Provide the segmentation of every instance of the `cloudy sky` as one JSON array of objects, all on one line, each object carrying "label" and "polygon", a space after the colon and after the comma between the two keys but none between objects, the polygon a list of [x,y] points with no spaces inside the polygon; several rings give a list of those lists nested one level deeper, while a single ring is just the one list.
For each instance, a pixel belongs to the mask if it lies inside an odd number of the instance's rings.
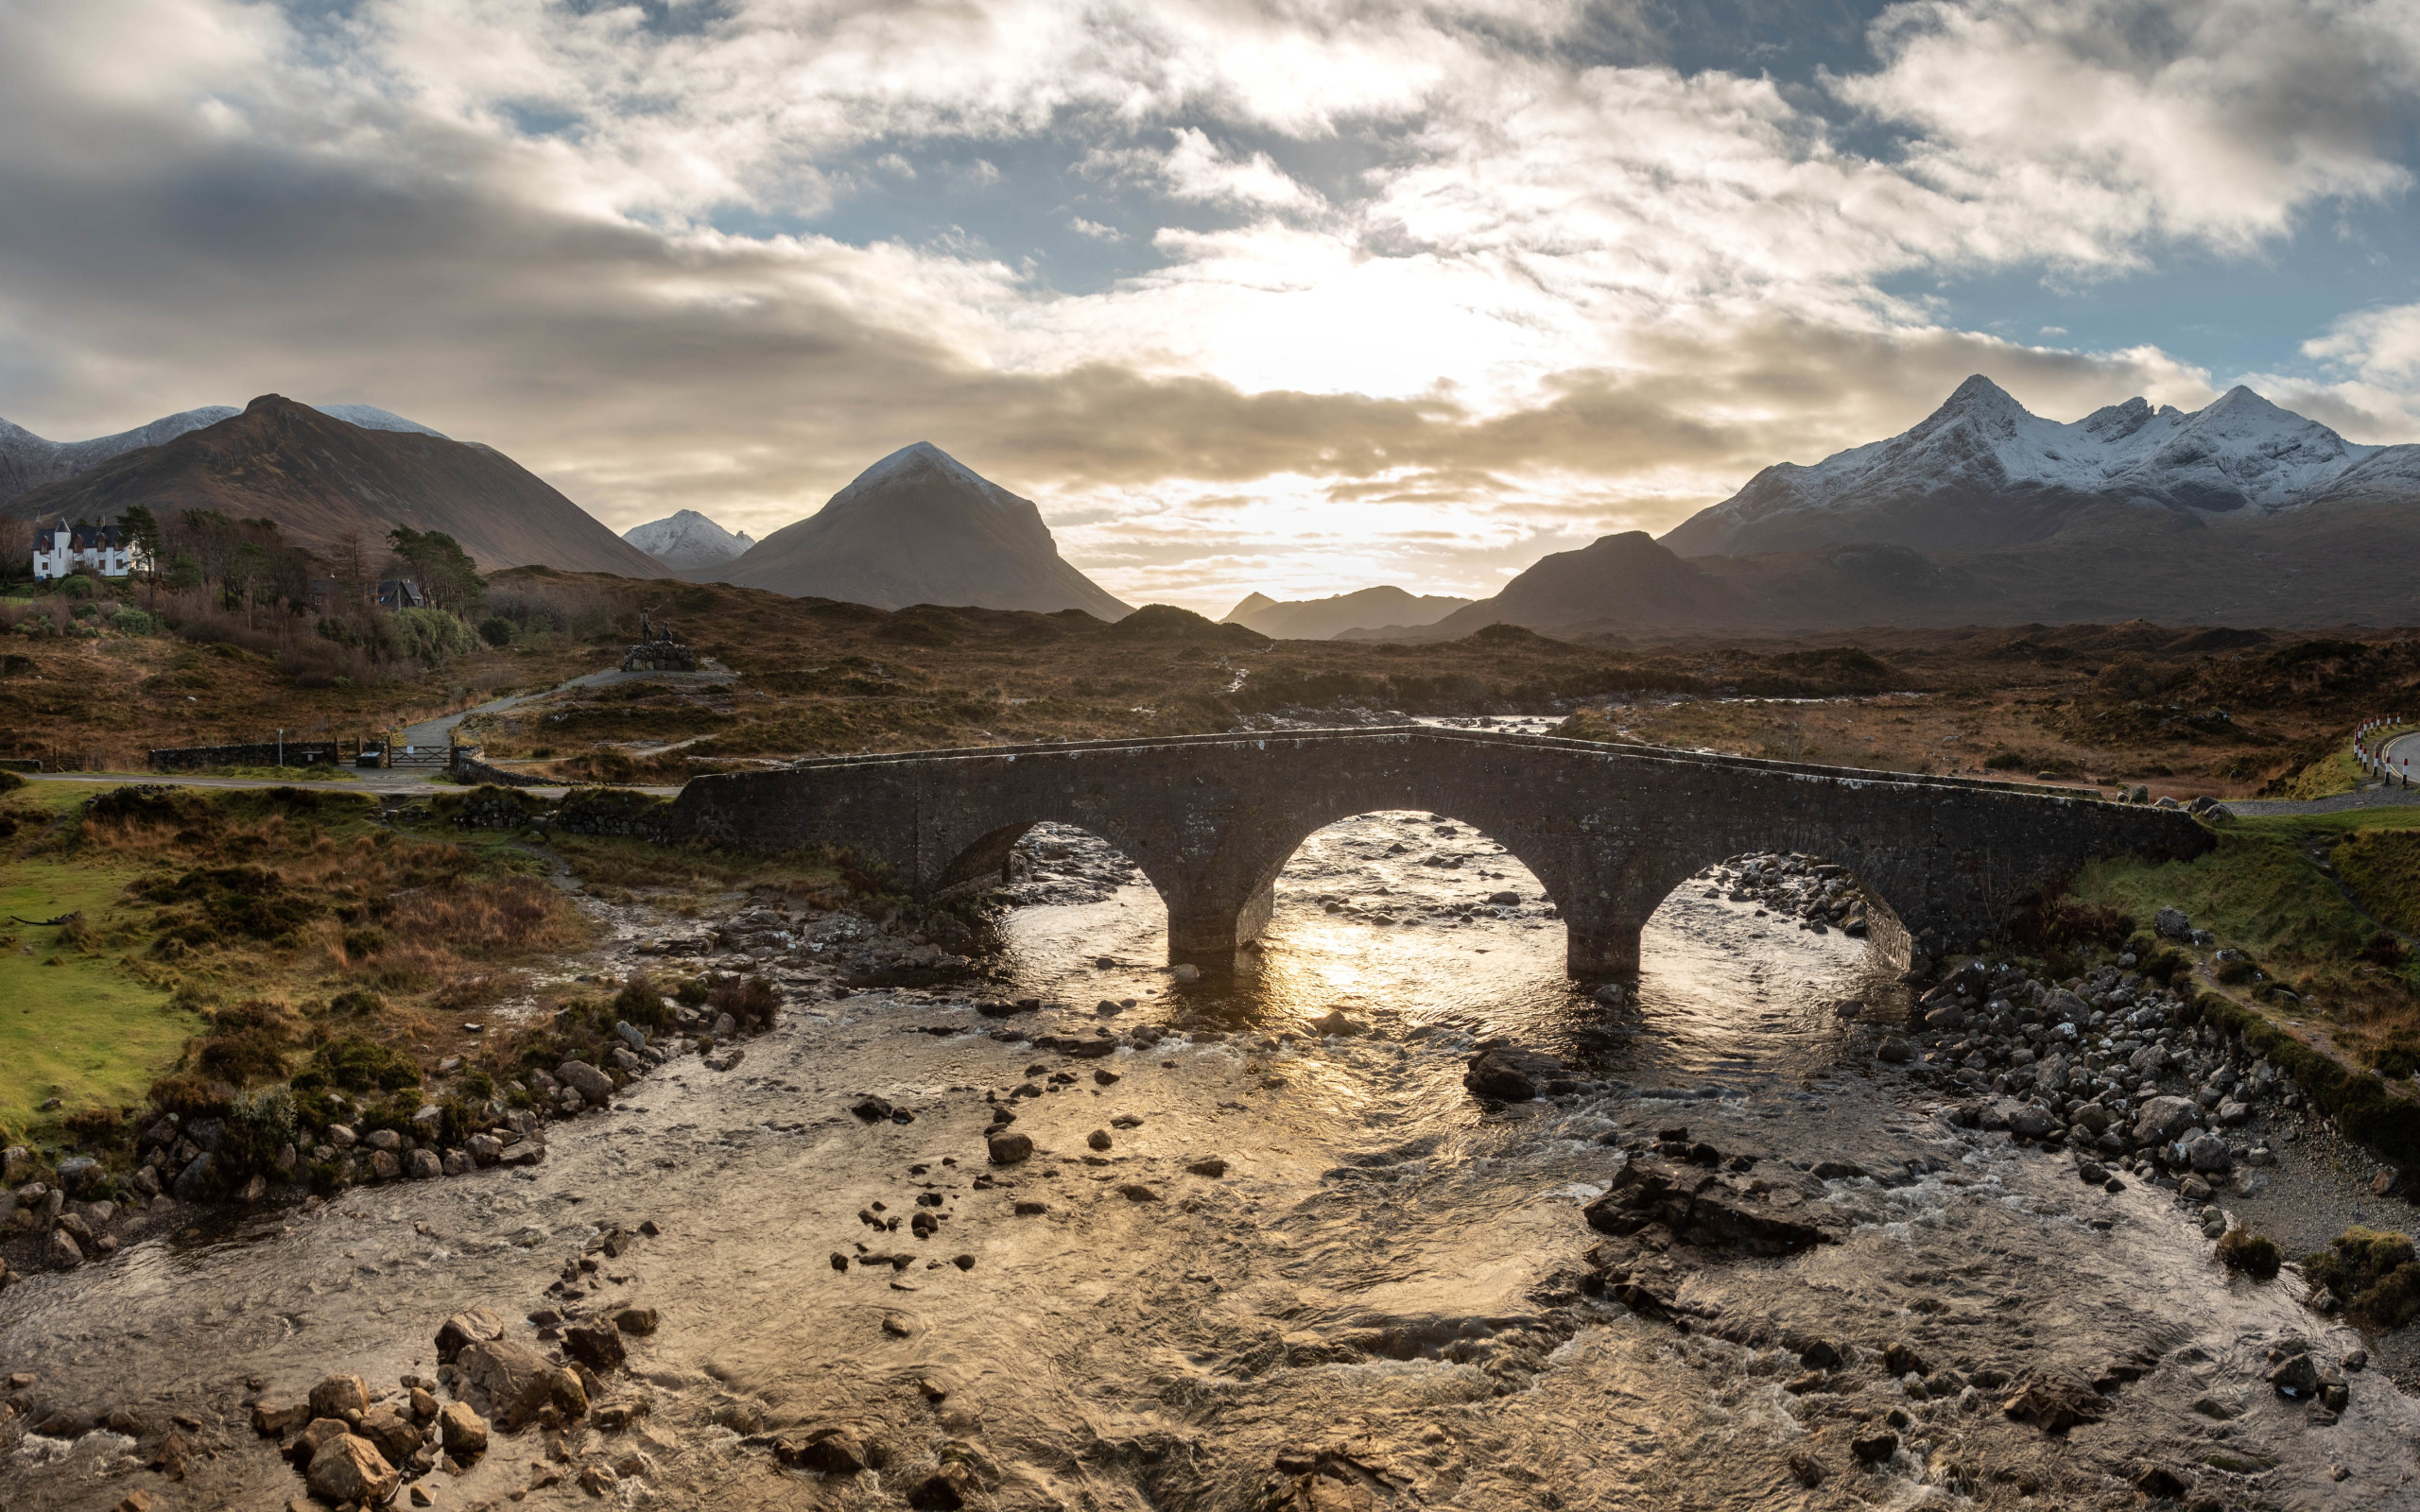
[{"label": "cloudy sky", "polygon": [[0,416],[62,440],[262,392],[375,404],[512,454],[618,529],[686,506],[759,534],[810,512],[873,458],[925,438],[1044,507],[1067,556],[1121,596],[1220,610],[1249,589],[1299,597],[1390,581],[1423,592],[1487,593],[1538,556],[1617,528],[1665,529],[1776,459],[1804,461],[1908,426],[1976,370],[2061,420],[2136,393],[2191,408],[2239,380],[2363,441],[2420,440],[2420,0],[0,0]]}]

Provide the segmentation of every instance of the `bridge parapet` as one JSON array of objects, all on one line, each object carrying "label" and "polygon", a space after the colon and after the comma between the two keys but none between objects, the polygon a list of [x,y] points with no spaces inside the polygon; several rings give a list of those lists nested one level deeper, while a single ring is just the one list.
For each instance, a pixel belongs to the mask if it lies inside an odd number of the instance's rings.
[{"label": "bridge parapet", "polygon": [[1904,928],[1876,931],[1885,949],[1939,951],[1994,934],[2021,900],[2094,856],[2123,852],[2187,857],[2209,847],[2209,833],[2188,816],[2003,782],[1846,768],[1501,732],[1402,726],[966,748],[818,759],[777,770],[694,779],[674,807],[675,829],[771,851],[811,843],[843,846],[926,898],[1002,875],[1013,842],[1037,821],[1068,823],[1099,834],[1135,861],[1168,905],[1172,955],[1215,961],[1252,942],[1268,919],[1274,878],[1305,836],[1334,821],[1371,810],[1411,809],[1447,815],[1478,830],[1530,868],[1565,921],[1571,970],[1584,977],[1635,971],[1640,926],[1671,889],[1708,864],[1746,850],[1776,849],[1824,854],[1849,868]]}]

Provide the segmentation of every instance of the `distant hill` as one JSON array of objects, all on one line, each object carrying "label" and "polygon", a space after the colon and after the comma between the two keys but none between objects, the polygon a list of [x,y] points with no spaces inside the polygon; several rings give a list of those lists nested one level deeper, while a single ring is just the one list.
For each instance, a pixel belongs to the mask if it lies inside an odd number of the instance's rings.
[{"label": "distant hill", "polygon": [[702,513],[685,508],[671,516],[636,526],[623,533],[624,541],[677,573],[718,567],[738,558],[756,543],[748,534],[729,532]]},{"label": "distant hill", "polygon": [[491,447],[458,442],[376,410],[367,414],[395,422],[372,429],[277,395],[266,395],[228,418],[119,455],[0,504],[0,513],[26,518],[111,519],[139,504],[164,516],[185,508],[214,509],[237,517],[272,519],[297,542],[322,549],[355,532],[376,546],[395,524],[452,535],[484,568],[533,564],[652,579],[666,576],[663,568],[540,479]]},{"label": "distant hill", "polygon": [[1232,609],[1221,623],[1239,624],[1275,639],[1322,640],[1335,638],[1347,629],[1427,626],[1474,601],[1465,598],[1438,595],[1415,595],[1393,586],[1380,586],[1315,600],[1277,601],[1255,592]]},{"label": "distant hill", "polygon": [[831,498],[817,514],[773,532],[725,568],[693,576],[799,596],[834,598],[890,610],[916,603],[1047,611],[1075,609],[1114,621],[1132,610],[1063,559],[1035,505],[981,477],[930,443],[917,442],[876,462]]},{"label": "distant hill", "polygon": [[1797,551],[1850,542],[1879,542],[1930,552],[1995,551],[2129,535],[2162,535],[2208,527],[2239,528],[2328,502],[2420,501],[2420,446],[2360,446],[2238,386],[2202,410],[2187,412],[2134,398],[2066,424],[2034,416],[1986,377],[1971,376],[1929,417],[1898,436],[1836,454],[1810,467],[1783,463],[1764,469],[1732,498],[1704,509],[1662,538],[1664,545],[1685,557]]}]

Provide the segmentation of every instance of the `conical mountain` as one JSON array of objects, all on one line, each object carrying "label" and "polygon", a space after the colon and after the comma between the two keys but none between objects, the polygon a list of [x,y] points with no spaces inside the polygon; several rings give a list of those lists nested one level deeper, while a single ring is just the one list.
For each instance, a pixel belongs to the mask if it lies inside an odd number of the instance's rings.
[{"label": "conical mountain", "polygon": [[979,476],[930,443],[917,442],[873,463],[810,517],[770,534],[724,570],[691,575],[788,594],[846,600],[889,610],[918,603],[1049,612],[1074,608],[1114,621],[1132,610],[1063,558],[1035,505]]},{"label": "conical mountain", "polygon": [[0,511],[25,518],[112,519],[140,504],[164,517],[190,507],[273,521],[297,543],[324,549],[355,533],[376,547],[395,525],[450,534],[485,568],[537,564],[654,579],[666,570],[551,487],[492,448],[459,442],[423,429],[367,428],[278,395],[265,395],[233,417],[122,455],[0,505]]}]

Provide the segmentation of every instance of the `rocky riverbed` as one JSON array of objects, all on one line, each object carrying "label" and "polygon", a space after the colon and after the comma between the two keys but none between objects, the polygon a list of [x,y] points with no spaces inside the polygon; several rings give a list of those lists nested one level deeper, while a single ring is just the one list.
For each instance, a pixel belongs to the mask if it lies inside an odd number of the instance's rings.
[{"label": "rocky riverbed", "polygon": [[[1561,928],[1532,878],[1483,837],[1435,815],[1383,815],[1322,831],[1288,868],[1269,935],[1234,980],[1183,981],[1161,966],[1164,916],[1128,867],[1082,835],[1036,836],[1000,951],[750,898],[700,923],[619,905],[600,976],[688,954],[766,973],[785,1002],[737,1061],[676,1056],[549,1130],[543,1163],[361,1186],[320,1207],[169,1208],[101,1263],[35,1275],[0,1295],[0,1501],[12,1508],[280,1506],[353,1469],[384,1489],[356,1439],[396,1473],[398,1504],[949,1507],[2039,1506],[2420,1506],[2399,1347],[2309,1309],[2295,1271],[2260,1282],[2217,1263],[2207,1212],[2269,1228],[2294,1255],[2360,1215],[2402,1227],[2407,1210],[2254,1066],[2178,1023],[2130,966],[2069,985],[1985,971],[1907,984],[1872,969],[1858,939],[1739,886],[1746,861],[1677,892],[1650,926],[1643,977],[1610,1004],[1563,978]],[[2196,1172],[2187,1128],[2223,1145],[2228,1167]],[[2191,1104],[2191,1125],[2142,1126],[2163,1096]]]}]

